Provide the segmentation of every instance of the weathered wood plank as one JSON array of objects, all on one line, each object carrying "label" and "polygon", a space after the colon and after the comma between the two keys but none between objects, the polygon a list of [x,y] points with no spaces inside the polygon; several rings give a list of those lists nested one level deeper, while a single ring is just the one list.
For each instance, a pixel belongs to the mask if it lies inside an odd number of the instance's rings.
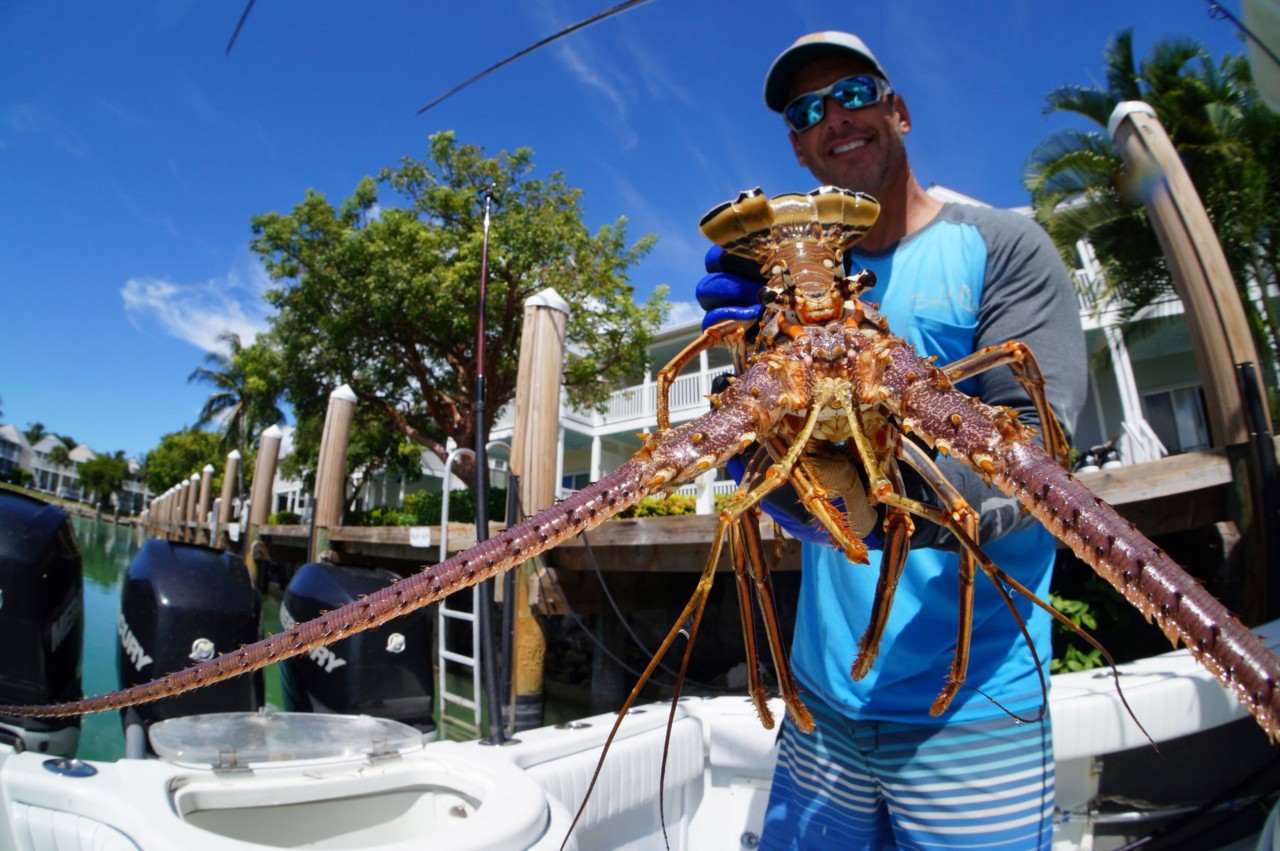
[{"label": "weathered wood plank", "polygon": [[[1222,449],[1174,456],[1147,463],[1077,474],[1078,479],[1137,525],[1145,534],[1155,535],[1204,527],[1226,518],[1225,493],[1231,482],[1231,468]],[[611,520],[589,533],[588,539],[602,570],[647,573],[701,571],[718,521],[715,515],[688,515],[672,517],[624,518]],[[330,545],[342,560],[358,563],[362,560],[395,561],[403,570],[437,561],[440,526],[429,527],[431,545],[425,548],[411,546],[409,527],[334,527],[330,533]],[[261,534],[277,557],[305,550],[308,531],[306,526],[264,526]],[[592,569],[583,541],[579,537],[562,544],[545,556],[548,565],[573,571]],[[776,526],[763,517],[761,529],[769,554],[782,553],[775,570],[798,570],[800,546],[787,535],[775,546]],[[449,528],[449,553],[461,551],[476,543],[472,524],[450,523]],[[499,533],[505,526],[491,522],[490,537]],[[719,570],[727,569],[727,560],[722,556]]]}]

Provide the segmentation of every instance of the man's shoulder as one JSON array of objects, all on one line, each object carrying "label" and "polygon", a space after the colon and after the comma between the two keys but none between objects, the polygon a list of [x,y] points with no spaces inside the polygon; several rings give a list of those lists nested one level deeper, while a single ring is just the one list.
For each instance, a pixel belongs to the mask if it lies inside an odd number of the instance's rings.
[{"label": "man's shoulder", "polygon": [[988,228],[1018,232],[1044,232],[1041,227],[1028,212],[1020,210],[949,201],[944,203],[939,215],[939,220],[960,224],[971,224],[984,229]]},{"label": "man's shoulder", "polygon": [[1056,254],[1048,234],[1028,211],[1000,208],[955,202],[946,202],[939,214],[939,220],[962,226],[973,226],[982,236],[989,249],[998,251],[1016,247],[1020,250],[1046,250]]}]

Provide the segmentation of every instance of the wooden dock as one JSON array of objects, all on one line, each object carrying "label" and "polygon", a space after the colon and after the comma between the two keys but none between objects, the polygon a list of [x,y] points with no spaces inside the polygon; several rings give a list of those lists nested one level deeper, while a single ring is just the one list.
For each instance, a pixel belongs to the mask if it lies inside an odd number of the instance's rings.
[{"label": "wooden dock", "polygon": [[[1150,536],[1201,528],[1227,519],[1226,498],[1232,483],[1231,466],[1224,451],[1213,450],[1172,456],[1152,462],[1077,474],[1077,478]],[[585,542],[579,537],[562,544],[545,556],[547,564],[567,572],[591,570],[587,550],[588,543],[601,569],[610,572],[660,573],[687,573],[702,570],[717,520],[714,515],[687,515],[683,516],[611,520],[589,533]],[[375,564],[406,572],[438,560],[440,526],[412,530],[407,527],[334,527],[329,534],[329,546],[337,560],[348,563]],[[308,533],[306,526],[264,526],[260,535],[274,560],[305,561]],[[782,554],[775,570],[799,569],[799,545],[787,535],[775,546],[773,523],[761,524],[767,547]],[[472,524],[449,524],[449,553],[461,551],[476,543]],[[502,530],[502,524],[490,523],[491,536]],[[429,541],[429,546],[414,546],[414,539]]]}]

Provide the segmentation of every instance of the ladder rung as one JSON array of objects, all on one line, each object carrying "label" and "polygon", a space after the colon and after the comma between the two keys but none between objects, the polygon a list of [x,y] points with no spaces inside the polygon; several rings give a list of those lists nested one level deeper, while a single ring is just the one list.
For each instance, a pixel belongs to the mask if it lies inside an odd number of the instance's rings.
[{"label": "ladder rung", "polygon": [[439,613],[441,616],[458,620],[476,622],[476,615],[471,612],[440,608]]},{"label": "ladder rung", "polygon": [[473,668],[478,666],[478,661],[475,657],[465,655],[442,649],[439,652],[440,659],[468,666]]},{"label": "ladder rung", "polygon": [[472,710],[478,709],[478,705],[476,701],[469,699],[453,693],[441,693],[442,700]]}]

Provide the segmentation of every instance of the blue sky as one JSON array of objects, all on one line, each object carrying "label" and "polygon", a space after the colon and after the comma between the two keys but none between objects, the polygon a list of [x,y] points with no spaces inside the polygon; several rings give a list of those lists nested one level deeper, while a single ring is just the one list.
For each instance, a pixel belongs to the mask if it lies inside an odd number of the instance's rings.
[{"label": "blue sky", "polygon": [[[1117,31],[1132,26],[1140,58],[1160,39],[1189,36],[1220,56],[1244,51],[1231,23],[1210,18],[1205,0],[1044,0],[837,2],[822,0],[657,0],[579,32],[501,69],[421,116],[418,108],[498,60],[609,5],[613,0],[473,0],[468,3],[322,0],[258,1],[229,57],[223,54],[245,0],[143,0],[109,3],[8,0],[0,5],[0,151],[0,422],[41,423],[101,451],[141,456],[167,434],[195,421],[209,388],[186,380],[224,329],[248,339],[267,324],[263,273],[249,246],[252,215],[289,210],[313,187],[338,204],[366,176],[406,155],[424,158],[429,134],[445,128],[490,152],[531,146],[541,173],[558,170],[583,191],[589,228],[627,215],[632,236],[658,234],[657,248],[632,274],[642,297],[659,283],[670,284],[675,318],[689,318],[705,245],[695,226],[703,212],[742,189],[761,185],[770,194],[811,189],[815,180],[795,164],[780,119],[761,104],[762,76],[775,55],[799,35],[822,28],[859,33],[875,51],[912,111],[911,157],[917,176],[1002,207],[1028,203],[1020,178],[1027,153],[1050,132],[1074,122],[1042,115],[1045,94],[1063,84],[1101,84],[1103,47]],[[1239,16],[1239,0],[1224,1]]]}]

